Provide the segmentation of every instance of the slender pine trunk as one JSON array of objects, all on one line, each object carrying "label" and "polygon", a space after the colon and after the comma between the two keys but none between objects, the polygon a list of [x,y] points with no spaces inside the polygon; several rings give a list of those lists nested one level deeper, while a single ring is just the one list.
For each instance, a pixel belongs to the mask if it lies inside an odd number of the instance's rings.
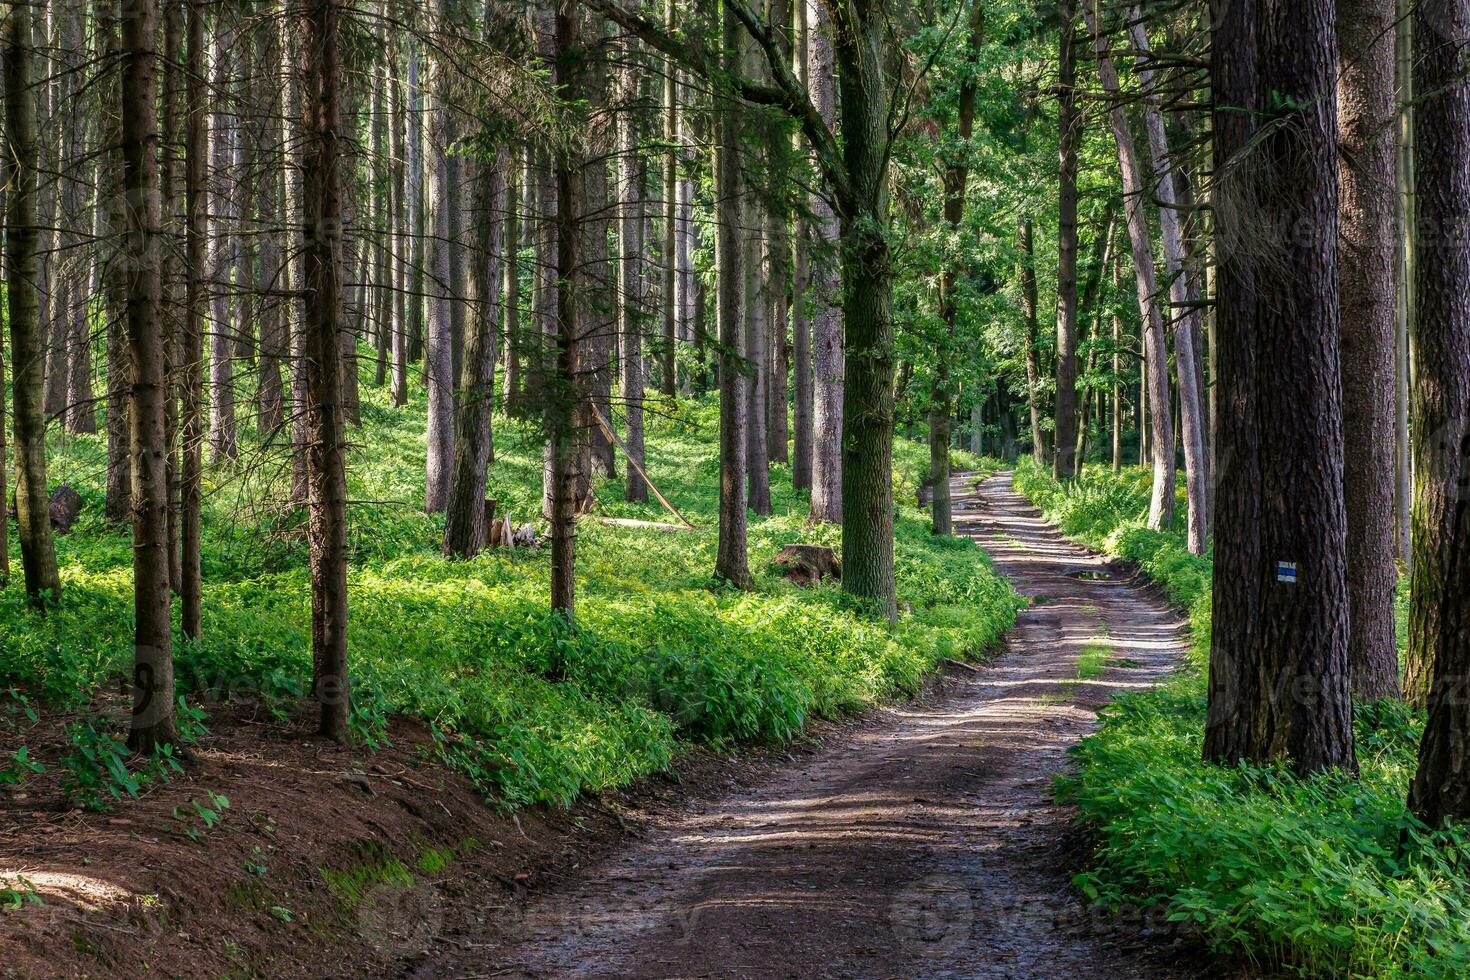
[{"label": "slender pine trunk", "polygon": [[29,4],[10,5],[4,21],[5,171],[7,198],[5,217],[5,250],[8,320],[11,343],[16,463],[16,510],[25,587],[34,604],[59,599],[61,588],[49,516],[45,439],[44,389],[45,379],[39,297],[39,151],[36,118],[36,27]]},{"label": "slender pine trunk", "polygon": [[133,527],[135,648],[132,682],[133,708],[128,744],[135,753],[151,754],[156,746],[175,741],[174,681],[169,588],[167,451],[165,425],[167,389],[161,297],[161,255],[156,112],[157,22],[154,0],[124,0],[122,7],[121,148],[125,200],[139,203],[124,210],[124,245],[120,256],[126,283],[126,333],[132,381],[129,409]]}]

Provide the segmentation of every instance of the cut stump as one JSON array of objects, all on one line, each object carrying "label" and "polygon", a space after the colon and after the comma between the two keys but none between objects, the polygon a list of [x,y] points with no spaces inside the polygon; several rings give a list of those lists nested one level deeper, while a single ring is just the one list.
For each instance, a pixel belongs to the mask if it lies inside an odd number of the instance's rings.
[{"label": "cut stump", "polygon": [[774,564],[784,569],[784,579],[803,586],[819,583],[828,578],[841,580],[841,564],[834,551],[829,547],[805,544],[790,544],[783,547],[774,559]]}]

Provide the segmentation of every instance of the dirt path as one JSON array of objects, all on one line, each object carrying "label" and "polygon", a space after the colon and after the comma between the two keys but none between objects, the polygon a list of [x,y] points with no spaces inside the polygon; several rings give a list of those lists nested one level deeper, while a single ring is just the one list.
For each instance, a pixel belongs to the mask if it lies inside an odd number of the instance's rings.
[{"label": "dirt path", "polygon": [[1104,571],[1104,562],[1060,538],[1014,490],[1004,473],[974,490],[963,479],[954,482],[957,529],[982,544],[1017,589],[1036,601],[1020,616],[1003,655],[983,671],[956,671],[940,703],[885,711],[822,750],[753,787],[649,829],[645,836],[557,891],[487,916],[487,934],[442,949],[412,971],[417,977],[1110,977],[1197,976],[1197,969],[1168,966],[1137,923],[1100,929],[1068,888],[1067,811],[1049,800],[1050,779],[1065,763],[1065,750],[1093,727],[1096,708],[1118,692],[1149,684],[1183,651],[1180,617],[1149,591],[1130,581],[1078,578],[1068,573]]}]

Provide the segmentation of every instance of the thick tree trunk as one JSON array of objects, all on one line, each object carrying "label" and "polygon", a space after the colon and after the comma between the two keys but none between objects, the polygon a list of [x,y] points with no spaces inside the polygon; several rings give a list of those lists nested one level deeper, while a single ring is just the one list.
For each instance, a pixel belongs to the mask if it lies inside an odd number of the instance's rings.
[{"label": "thick tree trunk", "polygon": [[[843,467],[845,366],[839,254],[841,246],[838,223],[826,194],[817,193],[810,200],[812,240],[811,317],[813,412],[812,478],[810,512],[812,522],[843,522]],[[835,128],[837,111],[834,29],[824,0],[803,0],[807,4],[809,35],[808,61],[812,102],[828,126]]]},{"label": "thick tree trunk", "polygon": [[[1355,769],[1347,643],[1348,621],[1337,283],[1337,130],[1333,91],[1337,52],[1331,4],[1260,5],[1235,0],[1216,28],[1216,59],[1230,59],[1217,83],[1216,160],[1227,176],[1214,201],[1220,247],[1219,365],[1223,399],[1220,433],[1221,487],[1216,560],[1216,617],[1232,617],[1225,630],[1215,629],[1205,756],[1226,763],[1287,759],[1299,774],[1332,768]],[[1242,105],[1262,106],[1258,137],[1249,141]],[[1292,378],[1294,385],[1263,383],[1268,364],[1271,376]],[[1253,31],[1260,49],[1252,51],[1246,31]],[[1230,565],[1222,565],[1221,544],[1227,546]]]},{"label": "thick tree trunk", "polygon": [[1450,563],[1450,541],[1455,503],[1466,495],[1467,475],[1461,449],[1470,392],[1470,297],[1464,286],[1470,279],[1470,248],[1464,233],[1470,222],[1470,149],[1464,136],[1470,123],[1470,90],[1463,73],[1463,32],[1470,29],[1470,6],[1462,0],[1441,0],[1414,6],[1414,90],[1421,99],[1414,110],[1416,267],[1414,339],[1412,571],[1408,647],[1405,660],[1404,695],[1412,703],[1422,706],[1429,702],[1434,681],[1436,646],[1445,630],[1446,576]]},{"label": "thick tree trunk", "polygon": [[128,746],[142,755],[175,740],[174,683],[169,591],[167,449],[165,438],[165,409],[164,332],[161,311],[161,245],[155,108],[156,16],[153,0],[122,0],[121,142],[124,198],[137,204],[124,210],[125,239],[121,255],[127,287],[126,330],[132,381],[129,410],[133,514],[135,650],[132,684],[133,708]]},{"label": "thick tree trunk", "polygon": [[458,403],[455,463],[446,517],[444,556],[466,558],[476,555],[487,543],[484,498],[491,455],[496,351],[500,319],[499,294],[504,236],[503,214],[506,209],[506,177],[512,161],[510,149],[501,146],[493,160],[481,166],[474,188],[474,246],[469,267],[469,282],[474,316],[466,340]]},{"label": "thick tree trunk", "polygon": [[891,619],[897,615],[893,557],[893,492],[891,471],[894,410],[893,258],[888,240],[889,218],[888,156],[890,99],[885,52],[889,26],[884,5],[876,0],[851,0],[850,25],[836,48],[841,94],[842,155],[851,197],[843,203],[842,226],[846,382],[843,405],[843,591],[873,603],[881,614]]},{"label": "thick tree trunk", "polygon": [[[1470,607],[1463,599],[1470,587],[1470,502],[1463,494],[1453,503],[1454,519],[1448,550],[1450,565],[1443,578],[1442,608],[1437,623],[1439,633],[1433,645],[1436,656],[1435,671],[1430,690],[1427,721],[1418,754],[1418,766],[1409,792],[1409,808],[1422,820],[1432,826],[1470,819],[1470,753],[1466,752],[1467,733],[1470,729],[1470,703],[1464,696],[1466,675],[1470,673]],[[1470,442],[1465,443],[1465,452],[1470,453]]]},{"label": "thick tree trunk", "polygon": [[[1152,448],[1154,475],[1148,525],[1156,530],[1172,526],[1175,501],[1176,470],[1173,420],[1167,408],[1170,398],[1167,339],[1157,291],[1154,260],[1146,213],[1147,195],[1139,158],[1122,104],[1116,100],[1109,111],[1123,187],[1126,223],[1132,247],[1138,300],[1143,322],[1150,405],[1154,407],[1152,414]],[[1105,90],[1117,94],[1117,78],[1109,55],[1106,36],[1100,31],[1094,12],[1090,7],[1083,9],[1092,35]]]},{"label": "thick tree trunk", "polygon": [[[1422,251],[1417,256],[1416,408],[1432,414],[1415,416],[1416,480],[1413,599],[1410,672],[1409,693],[1418,696],[1427,690],[1428,716],[1408,804],[1417,816],[1433,826],[1470,819],[1470,752],[1466,751],[1470,705],[1465,696],[1465,679],[1470,670],[1470,609],[1464,599],[1470,584],[1470,496],[1465,493],[1465,474],[1451,475],[1443,457],[1455,456],[1462,467],[1470,452],[1464,409],[1470,303],[1463,286],[1470,275],[1470,250],[1463,233],[1470,220],[1470,88],[1462,69],[1464,31],[1470,23],[1470,2],[1447,0],[1431,8],[1417,4],[1413,20],[1416,58],[1415,91],[1426,94],[1414,118],[1416,197]],[[1441,520],[1440,505],[1451,511],[1449,519]],[[1427,423],[1431,430],[1421,437],[1420,428]]]},{"label": "thick tree trunk", "polygon": [[1394,183],[1394,0],[1337,0],[1340,45],[1338,103],[1341,144],[1339,235],[1344,445],[1344,487],[1346,498],[1350,625],[1349,652],[1354,694],[1361,702],[1399,695],[1399,680],[1394,621],[1394,595],[1397,578],[1394,543],[1395,377],[1395,204],[1383,191]]},{"label": "thick tree trunk", "polygon": [[345,452],[341,365],[343,172],[341,121],[341,72],[340,51],[341,9],[337,0],[312,0],[308,9],[305,50],[307,54],[306,147],[303,159],[303,224],[305,231],[306,358],[305,362],[309,449],[310,513],[308,533],[312,587],[313,695],[320,705],[319,733],[338,742],[347,740],[350,703],[347,651],[348,621]]},{"label": "thick tree trunk", "polygon": [[61,588],[49,517],[43,394],[45,381],[41,324],[39,316],[38,210],[39,160],[36,123],[35,25],[29,5],[15,4],[4,14],[5,174],[6,179],[5,244],[8,320],[11,342],[16,462],[16,510],[25,586],[34,603],[59,599]]},{"label": "thick tree trunk", "polygon": [[1217,488],[1212,591],[1213,622],[1208,684],[1208,709],[1203,752],[1205,759],[1227,765],[1258,755],[1272,721],[1266,697],[1276,680],[1266,675],[1257,636],[1261,605],[1259,576],[1242,576],[1241,569],[1261,568],[1264,563],[1260,524],[1261,462],[1256,417],[1256,284],[1249,239],[1252,234],[1252,142],[1255,130],[1258,0],[1212,0],[1213,156],[1216,178],[1211,200],[1216,228],[1216,359],[1217,381],[1216,472],[1221,475]]},{"label": "thick tree trunk", "polygon": [[1076,475],[1076,444],[1078,436],[1077,349],[1078,342],[1077,219],[1078,197],[1078,151],[1082,134],[1082,124],[1076,103],[1076,60],[1074,46],[1077,14],[1075,0],[1061,0],[1057,6],[1060,41],[1058,95],[1059,187],[1058,202],[1058,270],[1056,334],[1057,338],[1053,474],[1058,480],[1068,480]]},{"label": "thick tree trunk", "polygon": [[[720,446],[720,517],[715,576],[741,589],[752,585],[747,556],[747,508],[746,471],[748,394],[741,364],[745,353],[744,281],[740,219],[743,191],[740,164],[739,107],[728,98],[718,106],[716,131],[716,217],[717,313],[719,324]],[[741,29],[734,13],[726,6],[723,17],[724,67],[731,72],[738,67]]]}]

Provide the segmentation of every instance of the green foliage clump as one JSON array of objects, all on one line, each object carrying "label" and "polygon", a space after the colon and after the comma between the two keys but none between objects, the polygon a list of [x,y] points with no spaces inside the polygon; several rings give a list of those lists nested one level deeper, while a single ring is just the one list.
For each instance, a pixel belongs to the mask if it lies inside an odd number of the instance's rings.
[{"label": "green foliage clump", "polygon": [[1070,535],[1141,566],[1191,613],[1191,653],[1178,673],[1156,690],[1122,696],[1104,710],[1102,727],[1075,750],[1076,770],[1058,782],[1062,797],[1075,804],[1096,842],[1095,860],[1076,882],[1089,897],[1108,906],[1161,911],[1162,918],[1197,932],[1217,949],[1269,967],[1309,975],[1401,978],[1470,976],[1470,874],[1464,862],[1470,836],[1463,828],[1433,833],[1413,818],[1405,804],[1423,720],[1399,703],[1360,704],[1355,711],[1360,779],[1338,773],[1303,781],[1279,766],[1222,768],[1202,761],[1210,619],[1210,559],[1188,554],[1181,533],[1148,531],[1142,519],[1148,507],[1149,474],[1141,470],[1095,473],[1064,487],[1032,465],[1020,466],[1015,485]]}]

